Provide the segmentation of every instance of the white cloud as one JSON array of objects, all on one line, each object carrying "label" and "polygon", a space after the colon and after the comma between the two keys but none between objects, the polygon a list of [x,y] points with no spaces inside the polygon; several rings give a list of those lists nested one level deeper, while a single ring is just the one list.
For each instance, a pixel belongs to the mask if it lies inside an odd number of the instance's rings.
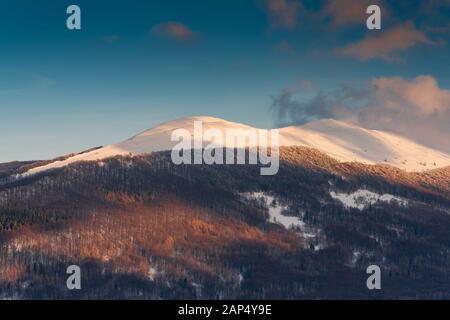
[{"label": "white cloud", "polygon": [[362,86],[350,85],[343,86],[337,91],[328,93],[320,92],[309,101],[296,101],[287,89],[279,96],[274,98],[272,107],[280,123],[303,123],[312,119],[323,118],[332,118],[352,122],[366,128],[390,131],[412,139],[421,143],[443,151],[450,152],[450,90],[440,87],[436,79],[428,75],[424,75],[411,79],[406,79],[399,77],[381,77],[372,79],[370,83]]}]

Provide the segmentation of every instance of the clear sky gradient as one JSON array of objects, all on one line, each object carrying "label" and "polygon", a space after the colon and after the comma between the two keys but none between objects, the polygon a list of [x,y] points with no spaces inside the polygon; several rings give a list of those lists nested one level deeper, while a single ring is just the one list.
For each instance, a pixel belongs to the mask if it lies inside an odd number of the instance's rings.
[{"label": "clear sky gradient", "polygon": [[[425,7],[422,1],[383,1],[382,31],[369,31],[365,26],[366,13],[361,11],[349,16],[342,6],[333,10],[333,1],[249,0],[212,1],[208,0],[147,0],[0,0],[0,162],[18,160],[45,159],[123,140],[158,123],[190,115],[211,115],[260,127],[273,127],[278,123],[270,109],[274,98],[285,90],[291,90],[299,101],[311,98],[317,92],[334,90],[346,83],[362,83],[378,77],[397,77],[413,79],[421,75],[431,75],[442,90],[450,89],[449,14],[449,0],[432,1]],[[371,57],[347,48],[371,35],[376,36],[409,22],[412,29],[425,35],[426,39],[415,33],[405,47],[380,52]],[[66,27],[66,7],[71,4],[80,5],[82,13],[82,31],[69,31]]]}]

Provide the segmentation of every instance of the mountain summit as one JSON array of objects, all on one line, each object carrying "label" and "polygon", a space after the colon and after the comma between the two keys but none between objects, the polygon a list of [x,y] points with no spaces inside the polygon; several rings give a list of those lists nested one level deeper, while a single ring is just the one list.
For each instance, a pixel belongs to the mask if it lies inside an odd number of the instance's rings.
[{"label": "mountain summit", "polygon": [[[450,166],[450,155],[440,151],[426,147],[411,140],[391,133],[375,130],[365,129],[345,122],[329,119],[310,122],[300,126],[291,126],[279,129],[281,147],[294,146],[304,146],[316,149],[339,161],[346,162],[359,162],[367,164],[386,164],[409,171],[423,171]],[[171,150],[176,143],[171,141],[171,134],[173,130],[182,128],[193,132],[194,121],[202,121],[204,130],[211,129],[218,129],[224,134],[226,129],[256,129],[247,125],[228,121],[219,118],[203,116],[193,116],[164,123],[143,132],[127,140],[85,153],[69,157],[61,161],[56,161],[29,170],[25,174],[33,174],[51,169],[58,168],[80,161],[95,161],[122,155],[136,155],[154,152]]]}]

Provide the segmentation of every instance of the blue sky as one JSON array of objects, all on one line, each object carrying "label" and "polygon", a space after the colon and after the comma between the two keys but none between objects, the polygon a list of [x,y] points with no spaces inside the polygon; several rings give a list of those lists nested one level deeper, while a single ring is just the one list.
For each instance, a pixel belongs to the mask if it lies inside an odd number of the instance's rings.
[{"label": "blue sky", "polygon": [[[43,159],[123,140],[158,123],[189,115],[211,115],[260,127],[273,127],[279,123],[271,110],[275,97],[289,90],[302,109],[301,102],[313,98],[319,92],[332,92],[347,83],[370,83],[371,79],[398,77],[410,81],[421,75],[431,75],[441,91],[450,89],[449,36],[449,4],[447,0],[431,1],[427,8],[419,1],[385,1],[381,3],[383,27],[382,31],[368,31],[365,25],[366,13],[361,11],[361,23],[356,16],[344,16],[345,8],[332,9],[332,1],[257,0],[195,1],[89,0],[27,0],[0,0],[3,8],[0,12],[0,162],[31,159]],[[368,58],[358,54],[359,46],[344,52],[343,48],[360,42],[368,36],[380,37],[398,26],[414,34],[405,48],[394,48],[384,57],[382,52]],[[66,7],[71,4],[79,5],[82,12],[82,30],[70,31],[66,28]],[[178,32],[171,32],[169,26],[178,25]],[[317,112],[311,118],[321,117]]]}]

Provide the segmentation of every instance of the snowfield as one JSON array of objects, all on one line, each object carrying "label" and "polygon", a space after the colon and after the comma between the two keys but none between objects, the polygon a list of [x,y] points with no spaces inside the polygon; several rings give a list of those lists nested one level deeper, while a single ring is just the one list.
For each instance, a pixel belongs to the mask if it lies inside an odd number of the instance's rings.
[{"label": "snowfield", "polygon": [[283,214],[283,211],[287,210],[289,207],[280,204],[274,197],[263,192],[257,192],[253,193],[247,193],[241,194],[244,198],[249,199],[262,199],[265,205],[267,206],[269,214],[269,218],[268,222],[280,225],[287,229],[299,229],[303,237],[308,238],[315,238],[317,235],[313,233],[311,229],[307,227],[304,221],[298,217],[292,216],[287,216]]},{"label": "snowfield", "polygon": [[257,192],[246,196],[247,198],[262,199],[264,200],[265,204],[268,208],[270,219],[269,217],[269,222],[281,225],[286,229],[295,228],[304,228],[305,223],[298,218],[299,217],[286,216],[281,213],[288,208],[287,207],[279,204],[274,197],[266,194],[262,192]]},{"label": "snowfield", "polygon": [[306,247],[313,244],[315,252],[324,249],[326,245],[320,235],[320,230],[312,228],[305,223],[301,218],[293,216],[287,216],[282,213],[289,207],[283,205],[272,196],[264,192],[255,192],[253,193],[241,193],[240,195],[246,199],[254,199],[261,200],[268,209],[269,217],[268,222],[280,225],[287,229],[295,232],[306,240]]},{"label": "snowfield", "polygon": [[330,192],[331,197],[337,200],[343,204],[347,208],[355,208],[360,210],[364,210],[366,208],[370,205],[376,204],[378,202],[390,203],[394,202],[402,206],[407,206],[409,201],[389,194],[385,194],[381,195],[364,189],[360,189],[350,194],[342,193],[337,193],[333,191]]},{"label": "snowfield", "polygon": [[[280,139],[280,146],[305,146],[314,148],[340,161],[347,162],[359,162],[367,164],[388,164],[409,171],[422,171],[450,166],[450,155],[437,150],[431,149],[408,139],[391,133],[361,128],[344,122],[333,120],[319,120],[300,126],[292,126],[279,129]],[[227,121],[218,118],[198,116],[185,118],[165,123],[143,132],[127,140],[85,153],[74,156],[62,161],[58,161],[29,170],[23,175],[29,175],[48,170],[62,167],[80,161],[94,161],[109,158],[115,156],[147,154],[153,152],[171,150],[178,143],[170,141],[173,130],[181,128],[188,129],[193,135],[194,121],[203,121],[203,130],[212,129],[219,129],[225,137],[225,129],[257,129],[246,125]],[[210,141],[204,141],[205,147]],[[225,142],[223,147],[228,147]]]}]

